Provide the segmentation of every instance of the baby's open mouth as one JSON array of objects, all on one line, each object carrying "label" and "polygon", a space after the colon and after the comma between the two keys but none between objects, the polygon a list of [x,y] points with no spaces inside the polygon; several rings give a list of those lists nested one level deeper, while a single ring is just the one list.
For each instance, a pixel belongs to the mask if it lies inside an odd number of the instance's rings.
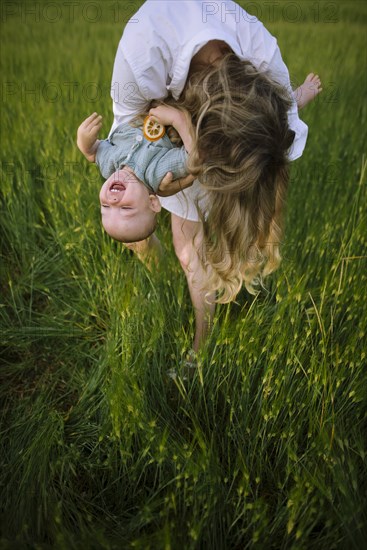
[{"label": "baby's open mouth", "polygon": [[123,191],[126,189],[124,185],[122,183],[118,182],[113,182],[111,185],[109,190],[112,192],[118,192]]}]

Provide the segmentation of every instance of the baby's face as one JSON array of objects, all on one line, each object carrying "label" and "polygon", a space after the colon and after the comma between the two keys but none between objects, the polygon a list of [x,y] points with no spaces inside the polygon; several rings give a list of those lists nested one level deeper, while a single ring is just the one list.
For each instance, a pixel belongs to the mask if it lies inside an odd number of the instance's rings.
[{"label": "baby's face", "polygon": [[102,221],[103,226],[107,233],[113,238],[123,242],[129,243],[141,240],[145,238],[151,233],[151,229],[153,225],[154,227],[156,214],[161,210],[159,199],[155,195],[150,193],[146,186],[137,178],[129,167],[125,166],[111,175],[102,186],[99,195],[101,207]]}]

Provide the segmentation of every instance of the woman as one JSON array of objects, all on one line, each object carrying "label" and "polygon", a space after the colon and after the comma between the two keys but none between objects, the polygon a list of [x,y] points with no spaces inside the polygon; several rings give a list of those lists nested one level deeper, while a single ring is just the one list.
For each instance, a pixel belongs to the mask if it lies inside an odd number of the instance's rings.
[{"label": "woman", "polygon": [[[183,103],[194,115],[194,124],[199,124],[197,135],[198,148],[193,168],[211,196],[216,202],[213,216],[208,211],[205,196],[199,203],[199,212],[196,205],[201,187],[197,179],[191,187],[171,197],[161,198],[161,205],[172,213],[172,232],[175,251],[187,278],[191,299],[195,310],[196,328],[193,348],[196,352],[207,335],[214,313],[216,290],[222,291],[221,302],[232,300],[244,282],[251,292],[254,276],[272,272],[279,263],[280,219],[288,179],[286,162],[301,157],[306,141],[308,128],[299,118],[296,97],[292,94],[288,71],[282,60],[276,40],[259,21],[233,2],[208,2],[197,0],[173,0],[167,1],[147,0],[127,24],[117,51],[112,80],[112,91],[114,118],[111,133],[118,124],[132,120],[136,115],[147,110],[152,100],[163,100],[170,95],[176,100],[183,99]],[[268,111],[271,104],[271,117],[256,130],[262,154],[248,163],[248,156],[252,156],[251,143],[246,159],[241,158],[244,143],[251,132],[249,121],[258,121],[258,110]],[[246,167],[251,171],[259,157],[264,166],[261,174],[253,177],[248,190],[238,176],[239,186],[227,185],[227,176],[239,173]],[[296,92],[299,105],[305,104],[321,90],[318,77],[310,75]],[[209,126],[202,108],[206,101],[210,105],[209,112],[216,115],[215,129],[207,143],[220,142],[225,144],[211,153],[199,149],[206,138]],[[149,239],[129,246],[143,259],[161,249],[157,236],[152,235]],[[280,146],[269,123],[277,112],[282,119],[279,128]],[[228,224],[218,237],[211,241],[210,231],[221,223]],[[281,150],[275,155],[269,155],[262,145],[269,139],[276,143],[268,146]],[[251,234],[237,234],[236,222],[246,223]],[[254,213],[263,195],[267,206]],[[191,175],[180,182],[184,188],[194,179]],[[266,108],[261,107],[258,94],[266,99]],[[250,105],[242,107],[244,98],[251,97]],[[228,217],[219,220],[221,207]],[[162,183],[170,184],[171,178],[169,173]],[[247,207],[249,197],[253,208]],[[260,185],[262,178],[266,180],[265,185]],[[233,149],[240,153],[233,157]],[[200,169],[201,160],[206,169]],[[236,103],[235,115],[232,107]],[[228,140],[220,138],[234,136]],[[248,86],[242,86],[246,79]]]}]

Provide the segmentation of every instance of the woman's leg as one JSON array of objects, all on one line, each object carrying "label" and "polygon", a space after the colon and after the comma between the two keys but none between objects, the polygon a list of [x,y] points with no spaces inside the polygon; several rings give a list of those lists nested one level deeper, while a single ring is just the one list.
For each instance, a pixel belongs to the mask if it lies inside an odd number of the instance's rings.
[{"label": "woman's leg", "polygon": [[149,270],[152,270],[155,266],[159,264],[162,254],[163,249],[161,244],[155,233],[154,233],[148,237],[148,238],[138,242],[130,243],[123,243],[127,248],[133,251],[142,262],[147,266]]},{"label": "woman's leg", "polygon": [[[197,222],[186,220],[172,213],[171,221],[172,225],[173,242],[176,254],[185,273],[187,280],[192,303],[195,311],[195,335],[193,348],[196,352],[204,342],[210,331],[215,310],[215,293],[210,293],[207,297],[201,288],[207,276],[201,264],[199,255],[202,243],[202,227],[201,222]],[[195,236],[195,244],[192,242]]]}]

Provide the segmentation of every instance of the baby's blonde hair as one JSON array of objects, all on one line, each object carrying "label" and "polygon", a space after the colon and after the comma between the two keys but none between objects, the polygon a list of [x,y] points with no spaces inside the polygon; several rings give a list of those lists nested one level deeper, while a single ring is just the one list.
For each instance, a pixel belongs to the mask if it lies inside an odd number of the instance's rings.
[{"label": "baby's blonde hair", "polygon": [[180,105],[191,113],[196,132],[196,144],[187,164],[190,172],[198,177],[206,192],[209,206],[207,213],[199,211],[203,226],[204,241],[201,256],[208,278],[205,291],[219,290],[218,302],[226,303],[234,300],[243,283],[251,294],[255,294],[257,284],[263,285],[263,278],[278,268],[281,261],[279,249],[282,236],[283,213],[289,177],[287,152],[294,139],[294,132],[289,129],[287,112],[291,104],[289,92],[271,78],[268,73],[257,71],[250,62],[241,60],[231,52],[218,64],[193,75],[187,86]]}]

